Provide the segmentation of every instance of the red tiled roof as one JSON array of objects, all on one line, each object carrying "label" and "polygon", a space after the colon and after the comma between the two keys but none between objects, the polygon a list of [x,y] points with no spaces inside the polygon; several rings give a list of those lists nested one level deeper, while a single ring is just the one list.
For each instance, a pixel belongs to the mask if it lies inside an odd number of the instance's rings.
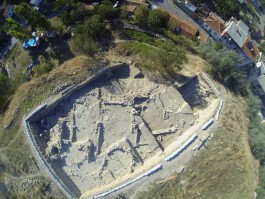
[{"label": "red tiled roof", "polygon": [[212,12],[208,15],[208,17],[203,21],[206,22],[216,33],[221,34],[225,28],[224,29],[225,24],[224,26],[225,23],[218,15]]},{"label": "red tiled roof", "polygon": [[244,52],[247,57],[254,61],[257,56],[258,56],[259,52],[258,48],[257,48],[256,44],[250,45],[252,46],[251,50],[248,46],[252,41],[251,42],[250,36],[246,41],[242,47],[243,52]]},{"label": "red tiled roof", "polygon": [[193,36],[197,35],[196,34],[199,30],[199,28],[195,26],[191,23],[189,23],[189,22],[182,19],[176,16],[172,15],[171,16],[171,20],[173,19],[177,19],[175,20],[179,21],[180,24],[182,29],[183,30],[189,34]]}]

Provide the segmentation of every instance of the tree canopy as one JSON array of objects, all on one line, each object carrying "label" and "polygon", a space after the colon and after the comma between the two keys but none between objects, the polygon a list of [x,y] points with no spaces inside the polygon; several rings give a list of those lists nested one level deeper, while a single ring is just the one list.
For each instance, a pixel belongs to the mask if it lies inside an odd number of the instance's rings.
[{"label": "tree canopy", "polygon": [[93,57],[96,52],[97,52],[99,48],[99,43],[98,45],[97,41],[104,33],[106,29],[105,28],[105,24],[102,18],[98,15],[95,15],[90,18],[86,19],[83,23],[75,27],[74,31],[74,35],[71,41],[71,44],[72,48],[76,53],[81,54],[86,54]]},{"label": "tree canopy", "polygon": [[113,3],[111,1],[107,0],[103,0],[101,3],[95,6],[95,10],[94,12],[104,19],[111,19],[119,17],[120,13],[120,9],[114,8],[113,7]]},{"label": "tree canopy", "polygon": [[204,59],[205,58],[212,66],[212,74],[214,78],[224,83],[232,90],[237,93],[240,93],[244,95],[247,94],[247,84],[244,78],[244,76],[242,72],[237,68],[238,63],[240,63],[240,58],[238,54],[234,51],[226,48],[221,48],[210,42],[204,42],[206,43],[201,43],[197,48],[198,51]]},{"label": "tree canopy", "polygon": [[135,15],[134,16],[134,22],[138,25],[142,27],[146,27],[147,26],[147,22],[150,10],[149,12],[149,9],[143,6],[140,6],[138,10],[137,8]]},{"label": "tree canopy", "polygon": [[158,30],[161,28],[166,28],[169,20],[169,16],[168,13],[164,12],[160,10],[153,10],[151,11],[150,12],[148,18],[148,25],[151,29]]},{"label": "tree canopy", "polygon": [[0,111],[3,110],[3,109],[6,105],[8,101],[8,98],[10,94],[10,83],[9,79],[6,74],[5,74],[3,70],[0,69],[0,94],[1,92],[0,99]]},{"label": "tree canopy", "polygon": [[28,4],[24,2],[20,4],[15,6],[14,11],[16,15],[20,18],[25,20],[27,23],[33,27],[37,27],[44,30],[49,30],[50,28],[50,22],[46,19],[44,15],[43,15],[37,10],[32,7]]},{"label": "tree canopy", "polygon": [[6,22],[7,28],[7,33],[13,37],[17,38],[17,39],[21,40],[21,41],[26,39],[29,38],[30,35],[29,32],[28,33],[26,29],[24,29],[24,28],[21,24],[15,21],[11,18],[7,18]]},{"label": "tree canopy", "polygon": [[158,31],[162,29],[162,28],[166,28],[168,25],[169,18],[169,14],[160,10],[153,10],[149,11],[148,8],[144,7],[140,7],[136,12],[134,18],[134,23],[142,27],[148,27],[153,30]]},{"label": "tree canopy", "polygon": [[239,1],[233,0],[213,0],[213,1],[216,5],[217,11],[218,13],[224,15],[225,18],[229,18],[233,16],[239,16],[239,11],[240,13],[241,8],[238,2]]}]

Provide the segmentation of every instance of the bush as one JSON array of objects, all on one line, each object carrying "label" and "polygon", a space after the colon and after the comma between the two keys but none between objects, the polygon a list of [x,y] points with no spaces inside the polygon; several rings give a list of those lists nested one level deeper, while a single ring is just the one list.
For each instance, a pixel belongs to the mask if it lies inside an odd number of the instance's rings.
[{"label": "bush", "polygon": [[96,42],[90,37],[86,36],[84,38],[83,34],[78,34],[74,36],[73,36],[71,40],[70,41],[71,49],[72,49],[74,53],[79,54],[83,54],[88,55],[92,57],[96,56],[95,55],[99,50],[99,44]]},{"label": "bush", "polygon": [[49,62],[45,62],[41,64],[40,64],[34,68],[34,73],[36,77],[38,77],[51,71],[54,66],[55,65],[51,62],[53,61],[47,61]]},{"label": "bush", "polygon": [[4,71],[0,69],[0,94],[1,92],[0,97],[0,113],[4,109],[8,102],[9,97],[11,94],[11,84],[9,79],[7,75]]},{"label": "bush", "polygon": [[64,11],[60,18],[61,18],[62,22],[67,26],[75,24],[79,21],[84,19],[84,18],[90,14],[90,12],[85,8],[85,4],[80,2],[77,2],[77,3],[70,5],[73,6],[72,9]]},{"label": "bush", "polygon": [[161,30],[161,28],[166,28],[168,24],[169,18],[169,17],[168,13],[164,12],[160,10],[153,10],[151,11],[150,12],[148,18],[148,25],[151,29],[156,30]]},{"label": "bush", "polygon": [[66,31],[66,26],[60,18],[56,17],[55,17],[51,19],[50,18],[51,28],[52,30],[56,31],[57,34],[61,36],[63,33],[65,29]]},{"label": "bush", "polygon": [[262,165],[259,170],[259,186],[257,190],[257,199],[264,199],[265,197],[265,166],[263,165]]},{"label": "bush", "polygon": [[143,6],[140,6],[138,10],[137,8],[135,15],[134,16],[134,23],[142,27],[146,27],[147,26],[147,22],[150,10],[149,12],[149,9]]},{"label": "bush", "polygon": [[72,50],[77,54],[83,54],[88,55],[92,57],[99,51],[99,46],[98,42],[97,42],[105,32],[106,31],[105,24],[103,20],[100,16],[101,15],[95,15],[90,18],[86,19],[83,23],[75,27],[73,31],[74,35],[71,40],[70,43]]},{"label": "bush", "polygon": [[[265,126],[262,125],[260,117],[258,116],[259,106],[257,99],[252,95],[249,95],[246,99],[246,100],[248,107],[249,128],[250,144],[251,149],[254,156],[261,161],[262,165],[263,164],[265,163]],[[265,184],[264,182],[264,186],[265,188]]]},{"label": "bush", "polygon": [[95,14],[97,14],[104,19],[111,19],[118,18],[120,15],[121,10],[117,8],[113,8],[113,3],[111,1],[107,0],[103,0],[101,3],[95,6],[95,11],[94,9]]},{"label": "bush", "polygon": [[262,42],[259,47],[259,50],[263,53],[265,53],[265,42]]}]

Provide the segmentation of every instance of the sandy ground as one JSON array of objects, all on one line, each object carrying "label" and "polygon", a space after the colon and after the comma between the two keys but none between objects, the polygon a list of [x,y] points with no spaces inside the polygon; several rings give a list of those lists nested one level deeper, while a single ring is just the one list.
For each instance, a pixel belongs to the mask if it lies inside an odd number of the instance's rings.
[{"label": "sandy ground", "polygon": [[212,100],[207,109],[202,112],[198,111],[194,114],[189,104],[185,102],[180,93],[174,87],[153,83],[141,73],[136,67],[131,66],[114,71],[112,78],[108,79],[103,78],[99,81],[79,92],[63,102],[51,112],[39,121],[39,135],[45,144],[44,149],[48,157],[57,168],[61,168],[64,172],[80,190],[82,197],[90,196],[108,189],[136,176],[145,171],[162,160],[196,131],[214,112],[218,104],[218,99]]}]

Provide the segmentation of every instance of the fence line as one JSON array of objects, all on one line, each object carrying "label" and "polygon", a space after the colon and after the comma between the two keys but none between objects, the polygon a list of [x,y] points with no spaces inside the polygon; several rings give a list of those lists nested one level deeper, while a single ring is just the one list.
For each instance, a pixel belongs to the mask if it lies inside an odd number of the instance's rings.
[{"label": "fence line", "polygon": [[170,161],[181,153],[191,144],[198,138],[198,135],[196,134],[194,135],[188,140],[177,150],[170,155],[166,158],[165,157],[165,161]]},{"label": "fence line", "polygon": [[161,169],[162,169],[163,165],[162,164],[158,164],[158,165],[146,172],[135,178],[134,179],[127,182],[115,188],[103,193],[92,197],[91,199],[101,198],[102,197],[106,196],[123,188],[141,179],[145,177],[147,177],[153,174]]},{"label": "fence line", "polygon": [[223,100],[221,100],[220,104],[215,116],[215,120],[218,121],[219,120],[219,116],[222,108],[223,102]]},{"label": "fence line", "polygon": [[203,125],[202,130],[204,130],[208,129],[209,126],[212,125],[214,120],[213,119],[212,117],[210,120],[209,120]]},{"label": "fence line", "polygon": [[216,96],[220,96],[220,93],[213,83],[207,75],[203,72],[202,71],[202,76],[205,81],[207,82],[214,92]]},{"label": "fence line", "polygon": [[132,24],[129,24],[125,23],[124,26],[125,29],[129,29],[134,30],[140,32],[141,32],[157,37],[162,40],[165,41],[168,39],[164,36],[160,34],[144,29]]}]

